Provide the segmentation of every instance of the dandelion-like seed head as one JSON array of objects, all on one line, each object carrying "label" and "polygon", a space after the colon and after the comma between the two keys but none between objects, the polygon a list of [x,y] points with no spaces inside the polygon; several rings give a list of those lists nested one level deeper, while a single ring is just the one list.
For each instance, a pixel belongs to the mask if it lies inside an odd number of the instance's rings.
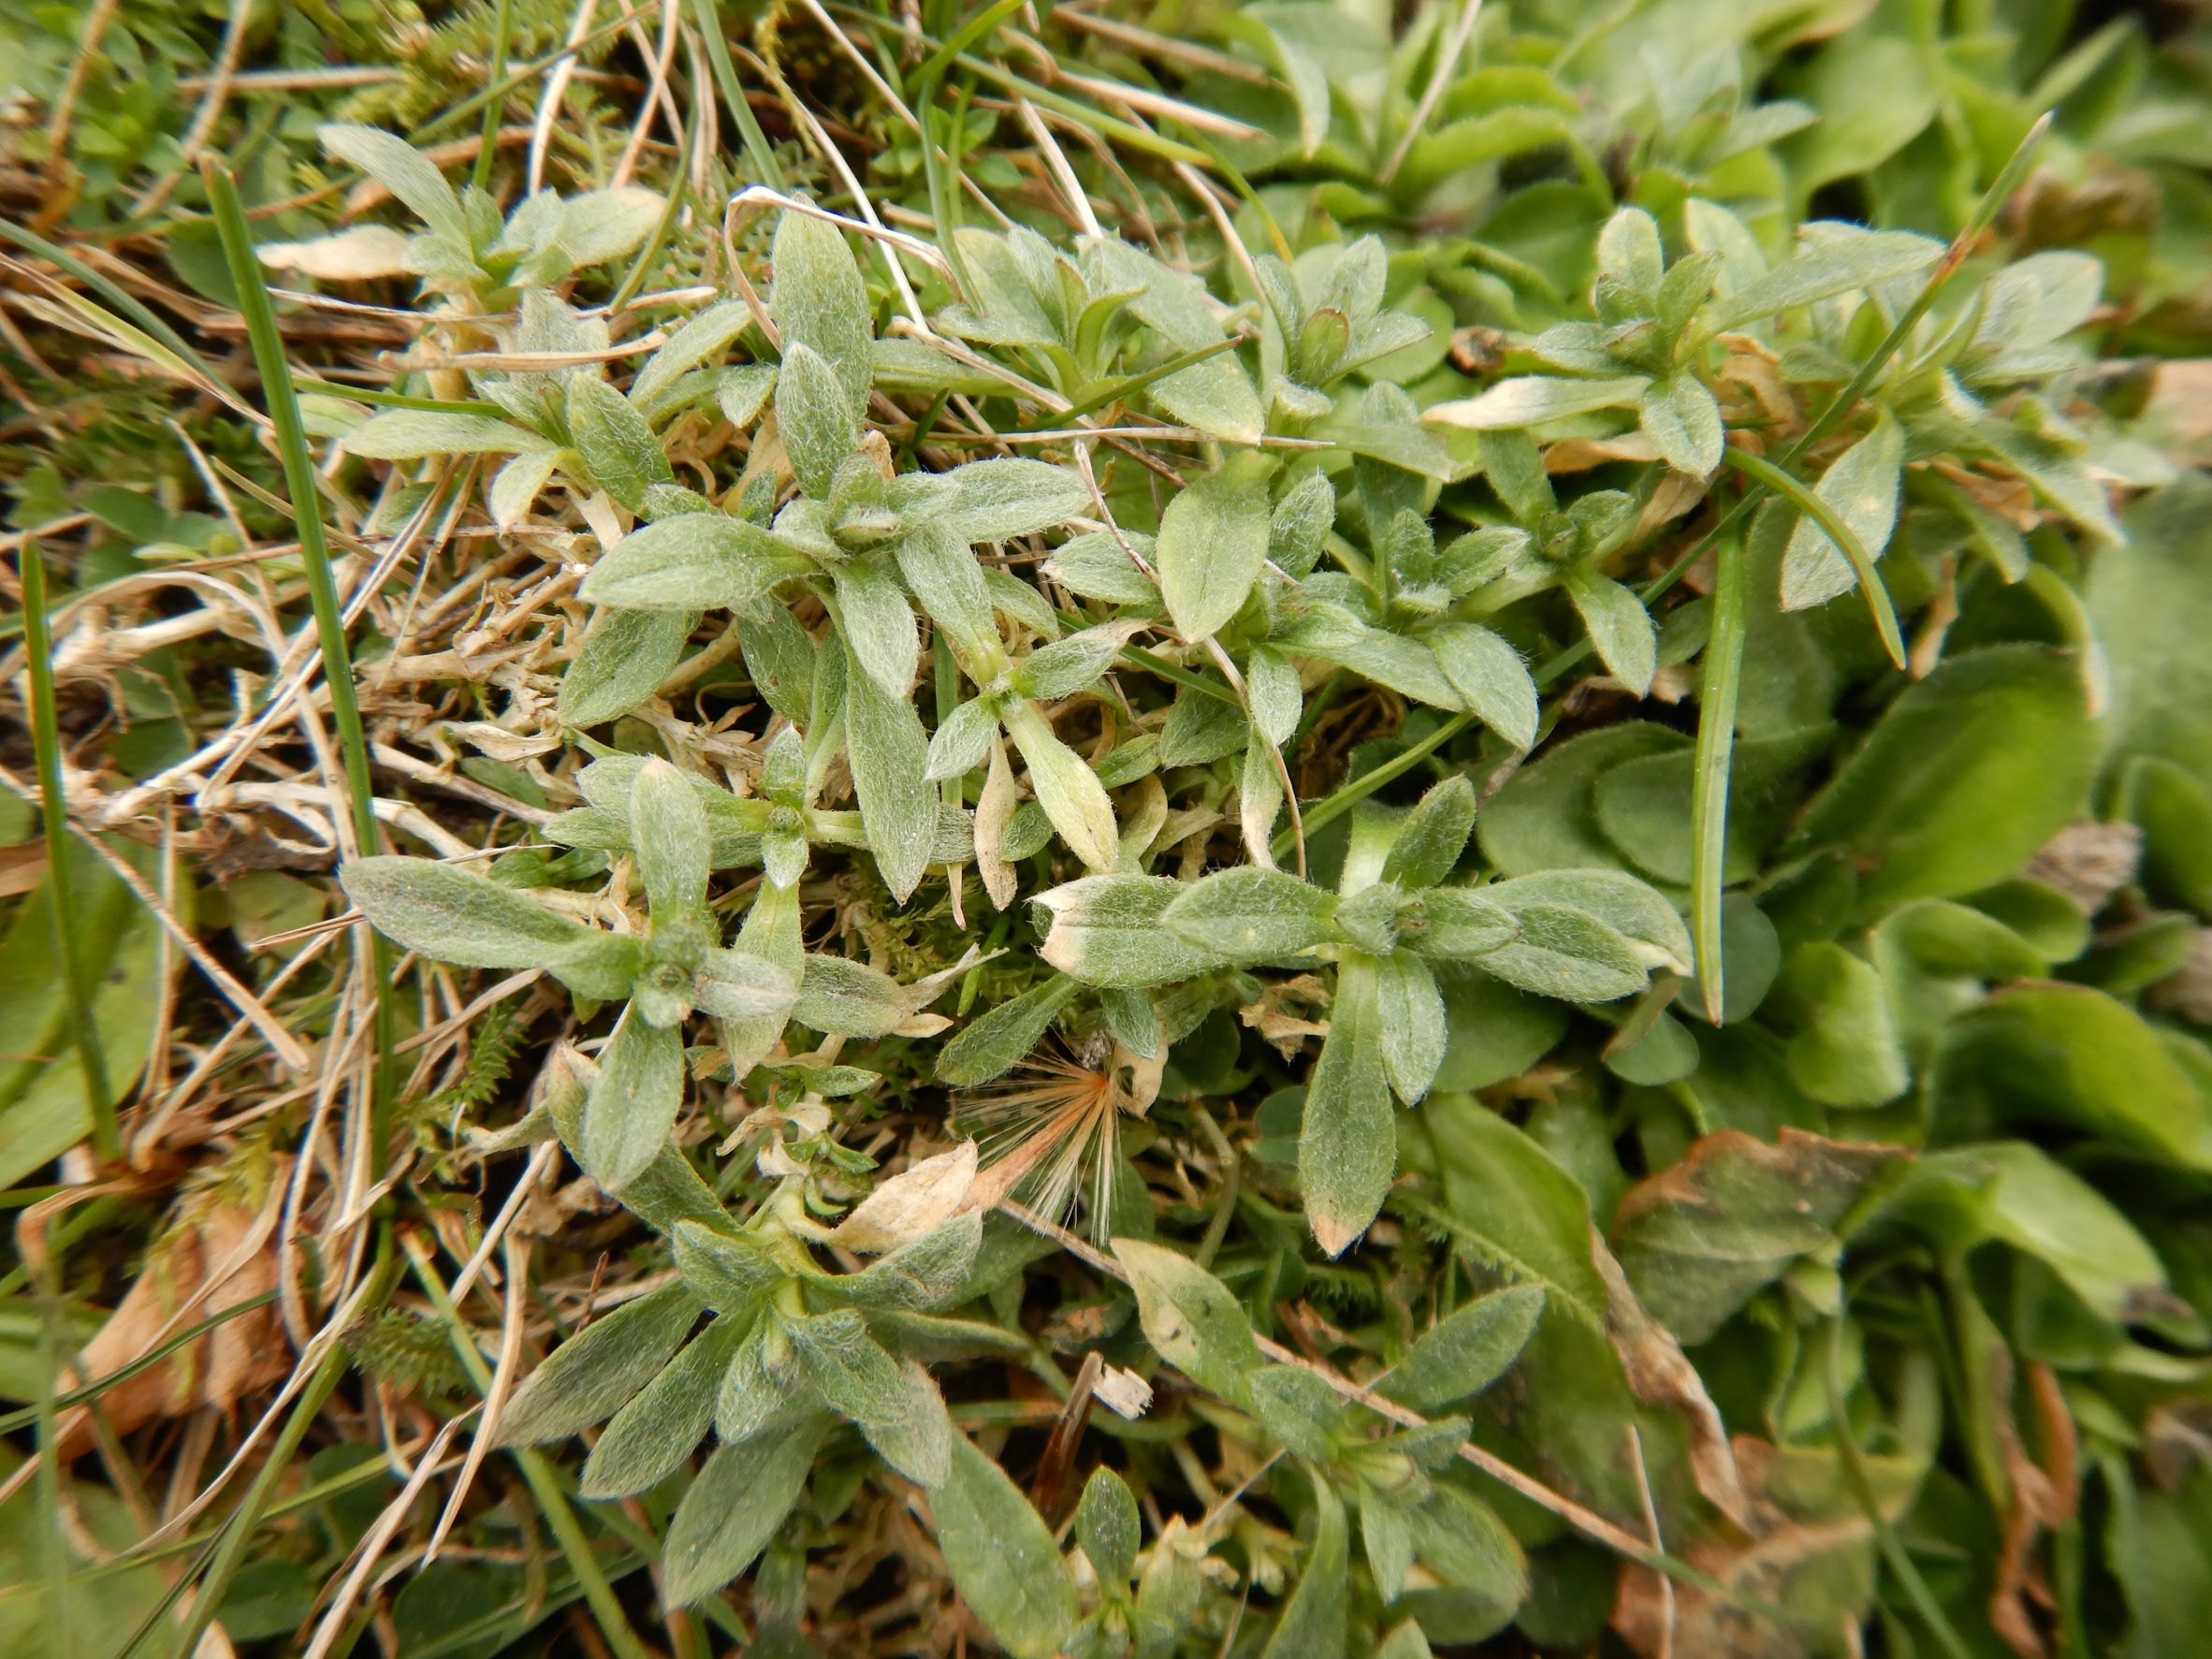
[{"label": "dandelion-like seed head", "polygon": [[1117,1083],[1115,1043],[1101,1032],[1070,1048],[1054,1038],[996,1084],[967,1093],[955,1106],[955,1124],[975,1137],[987,1166],[982,1181],[996,1197],[1017,1197],[1047,1218],[1071,1225],[1079,1212],[1090,1235],[1102,1240],[1107,1230],[1120,1162],[1120,1117],[1132,1108],[1128,1091]]}]

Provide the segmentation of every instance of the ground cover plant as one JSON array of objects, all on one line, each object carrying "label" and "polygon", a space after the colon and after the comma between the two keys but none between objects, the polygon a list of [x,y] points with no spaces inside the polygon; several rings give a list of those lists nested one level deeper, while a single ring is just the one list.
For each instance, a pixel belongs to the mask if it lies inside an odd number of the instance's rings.
[{"label": "ground cover plant", "polygon": [[1903,1],[1039,3],[9,5],[0,214],[0,471],[11,491],[0,595],[0,1650],[52,1655],[2176,1655],[2198,1651],[2212,1607],[2212,38],[2199,8]]}]

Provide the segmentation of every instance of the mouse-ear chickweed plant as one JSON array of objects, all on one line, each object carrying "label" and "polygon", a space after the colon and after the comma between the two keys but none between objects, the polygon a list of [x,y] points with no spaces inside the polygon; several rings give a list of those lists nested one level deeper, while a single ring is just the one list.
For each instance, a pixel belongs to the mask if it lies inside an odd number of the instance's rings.
[{"label": "mouse-ear chickweed plant", "polygon": [[2157,1655],[2196,1651],[2212,1586],[2212,734],[2206,23],[2180,9],[1564,7],[1520,1],[598,7],[506,0],[426,14],[85,6],[7,26],[27,69],[0,186],[18,630],[0,629],[24,743],[1,762],[0,1185],[21,1215],[0,1360],[22,1460],[0,1496],[0,1646],[44,1653],[870,1654],[1288,1659],[1463,1653]]}]

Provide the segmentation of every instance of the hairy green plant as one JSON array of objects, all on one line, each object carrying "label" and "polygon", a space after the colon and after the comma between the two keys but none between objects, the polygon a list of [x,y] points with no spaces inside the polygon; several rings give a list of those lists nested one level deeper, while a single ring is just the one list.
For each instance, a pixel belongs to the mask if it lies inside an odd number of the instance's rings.
[{"label": "hairy green plant", "polygon": [[[430,22],[341,5],[298,21],[110,7],[0,22],[52,135],[17,144],[12,423],[28,684],[45,822],[0,810],[0,1161],[27,1216],[0,1371],[40,1436],[36,1515],[0,1541],[56,1587],[0,1609],[61,1652],[116,1602],[120,1647],[180,1627],[323,1654],[376,1635],[409,1654],[537,1651],[565,1617],[620,1654],[1001,1650],[1021,1659],[1492,1652],[2141,1655],[2191,1651],[2206,1606],[2212,1164],[2212,681],[2205,673],[2205,27],[2067,8],[1367,4],[686,7],[606,15],[503,1]],[[237,1204],[262,1289],[61,1376],[153,1230],[113,1201],[240,1128],[298,1159]],[[167,1400],[230,1409],[260,1388],[239,1332],[312,1345],[266,1463],[235,1506],[141,1539],[132,1505],[195,1482],[144,1469],[110,1516],[91,1466],[168,1456]],[[154,47],[211,62],[190,114],[119,79]],[[240,300],[269,398],[235,384]]]}]

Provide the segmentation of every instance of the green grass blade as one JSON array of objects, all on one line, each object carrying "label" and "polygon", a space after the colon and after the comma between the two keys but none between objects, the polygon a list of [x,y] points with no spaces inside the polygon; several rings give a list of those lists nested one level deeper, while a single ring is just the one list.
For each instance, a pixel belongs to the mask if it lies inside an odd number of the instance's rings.
[{"label": "green grass blade", "polygon": [[[356,691],[342,608],[332,570],[317,476],[299,412],[296,386],[236,185],[228,171],[212,158],[203,158],[202,169],[227,265],[238,295],[284,471],[338,740],[346,777],[354,837],[359,855],[371,855],[379,849],[368,743]],[[393,1007],[383,992],[390,953],[381,937],[363,926],[357,938],[372,1008],[376,1055],[373,1113],[375,1143],[381,1156],[391,1088],[390,1063],[394,1042]]]},{"label": "green grass blade", "polygon": [[704,38],[715,81],[738,127],[746,156],[760,182],[779,191],[784,189],[784,179],[766,138],[738,80],[714,0],[692,0],[694,21]]},{"label": "green grass blade", "polygon": [[228,171],[210,159],[203,167],[228,268],[238,292],[292,502],[332,712],[348,782],[353,827],[361,852],[373,852],[378,842],[367,742],[355,689],[342,611],[332,572],[315,469],[299,413],[296,387],[266,284],[262,278],[241,202]]},{"label": "green grass blade", "polygon": [[104,1164],[117,1159],[121,1151],[114,1099],[93,1012],[93,991],[86,980],[67,906],[71,848],[64,782],[43,557],[36,543],[25,542],[20,560],[24,609],[25,655],[30,689],[34,747],[50,875],[55,896],[53,911],[57,952],[62,965],[70,1010],[71,1035],[80,1059],[95,1151]]},{"label": "green grass blade", "polygon": [[[488,189],[496,158],[498,132],[504,100],[502,96],[487,99],[480,133],[479,148],[472,168],[472,182],[477,189]],[[487,79],[489,85],[496,86],[506,74],[506,60],[512,23],[512,0],[496,0],[490,56]]]},{"label": "green grass blade", "polygon": [[202,357],[167,323],[117,284],[58,245],[30,230],[0,217],[0,238],[63,269],[100,295],[111,306],[211,381],[221,382]]},{"label": "green grass blade", "polygon": [[[134,1361],[87,1384],[43,1403],[60,1409],[88,1402],[161,1361],[171,1353],[235,1317],[276,1301],[277,1291],[271,1290],[236,1303],[172,1335]],[[11,1433],[36,1421],[39,1406],[26,1406],[0,1417],[0,1433]]]},{"label": "green grass blade", "polygon": [[1895,666],[1901,669],[1906,665],[1905,647],[1894,607],[1869,549],[1830,504],[1780,466],[1731,445],[1723,450],[1726,463],[1788,500],[1798,510],[1814,520],[1842,552],[1854,568],[1884,648]]},{"label": "green grass blade", "polygon": [[957,29],[908,80],[909,92],[916,92],[924,85],[933,86],[948,66],[970,46],[981,40],[1001,22],[1020,7],[1026,0],[995,0]]},{"label": "green grass blade", "polygon": [[[631,1626],[589,1539],[584,1535],[563,1484],[543,1454],[532,1448],[517,1448],[511,1452],[583,1593],[616,1659],[651,1659]],[[493,1380],[475,1336],[453,1302],[448,1290],[424,1249],[410,1241],[406,1250],[415,1276],[449,1333],[457,1354],[479,1393],[488,1395]]]},{"label": "green grass blade", "polygon": [[1829,1424],[1853,1494],[1864,1510],[1883,1558],[1949,1659],[1971,1659],[1970,1650],[1949,1621],[1881,1509],[1861,1449],[1848,1419],[1841,1360],[1841,1317],[1829,1321],[1825,1341],[1825,1379],[1830,1414]]},{"label": "green grass blade", "polygon": [[1693,791],[1693,940],[1699,988],[1711,1023],[1720,1024],[1724,987],[1722,910],[1731,758],[1747,621],[1745,549],[1739,538],[1730,538],[1718,545],[1710,631],[1704,653]]}]

